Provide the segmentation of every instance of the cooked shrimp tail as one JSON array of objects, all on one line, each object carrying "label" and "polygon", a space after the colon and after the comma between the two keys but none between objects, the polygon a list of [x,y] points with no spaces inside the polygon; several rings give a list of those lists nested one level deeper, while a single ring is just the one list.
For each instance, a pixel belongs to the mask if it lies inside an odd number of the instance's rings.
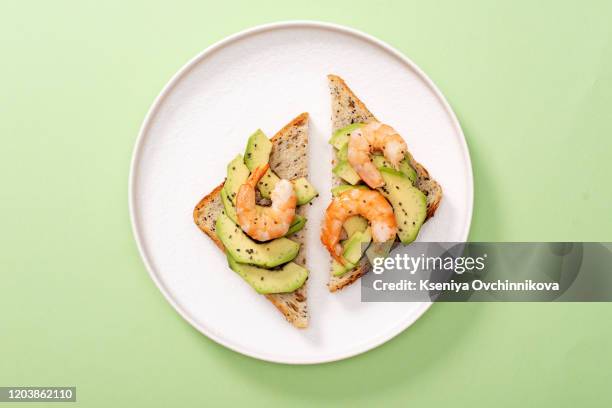
[{"label": "cooked shrimp tail", "polygon": [[248,184],[254,188],[255,188],[260,179],[263,177],[269,168],[269,162],[264,165],[256,167],[250,175],[247,180],[247,184]]}]

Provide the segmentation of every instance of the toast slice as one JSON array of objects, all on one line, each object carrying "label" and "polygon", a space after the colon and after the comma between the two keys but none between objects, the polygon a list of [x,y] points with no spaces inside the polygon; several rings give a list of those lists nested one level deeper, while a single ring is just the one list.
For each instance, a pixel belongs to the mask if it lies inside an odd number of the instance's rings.
[{"label": "toast slice", "polygon": [[[331,94],[332,122],[332,133],[353,123],[377,120],[364,104],[347,85],[343,79],[335,75],[328,75],[328,82]],[[410,164],[417,173],[416,187],[426,195],[427,203],[427,219],[433,217],[442,199],[442,188],[429,174],[427,170],[410,155]],[[330,273],[330,279],[327,286],[332,293],[351,284],[368,272],[370,266],[365,255],[355,269],[337,278]],[[339,185],[342,181],[337,177],[333,175],[333,185]],[[338,159],[334,156],[334,164]]]},{"label": "toast slice", "polygon": [[[307,160],[308,148],[308,113],[301,113],[271,138],[273,146],[269,161],[270,167],[280,178],[291,179],[302,177],[308,177],[308,164]],[[308,327],[309,315],[307,305],[307,281],[301,288],[289,293],[269,294],[265,296],[285,317],[292,325],[298,328],[304,328]],[[220,194],[224,181],[201,200],[194,209],[193,216],[195,223],[202,231],[208,235],[221,250],[225,251],[224,246],[215,233],[215,221],[223,210],[223,205]],[[305,236],[306,226],[303,229],[287,237],[301,244],[299,252],[293,262],[305,267]],[[297,214],[304,215],[306,206],[301,206],[296,209]]]}]

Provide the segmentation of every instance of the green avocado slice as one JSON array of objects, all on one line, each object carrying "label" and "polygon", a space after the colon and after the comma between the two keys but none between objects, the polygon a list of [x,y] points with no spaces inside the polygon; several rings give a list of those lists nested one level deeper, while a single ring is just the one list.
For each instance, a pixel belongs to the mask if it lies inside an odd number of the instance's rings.
[{"label": "green avocado slice", "polygon": [[367,249],[365,253],[367,257],[370,264],[374,265],[375,259],[378,258],[387,258],[395,241],[394,239],[388,241],[379,243],[375,242],[370,245]]},{"label": "green avocado slice", "polygon": [[227,197],[231,199],[234,205],[237,193],[242,184],[246,181],[249,176],[250,172],[246,165],[244,164],[242,155],[238,154],[227,166],[227,177],[223,189],[225,190]]},{"label": "green avocado slice", "polygon": [[357,264],[361,258],[367,247],[370,243],[372,239],[371,231],[369,227],[365,231],[361,232],[356,232],[349,238],[345,244],[344,249],[343,256],[349,263],[353,264]]},{"label": "green avocado slice", "polygon": [[236,210],[234,202],[230,199],[224,187],[221,191],[221,197],[224,208],[226,214],[234,223],[238,223],[237,219]]},{"label": "green avocado slice", "polygon": [[337,149],[341,150],[344,145],[348,143],[349,138],[349,134],[353,131],[363,126],[365,123],[353,123],[338,130],[334,132],[329,141],[329,143]]},{"label": "green avocado slice", "polygon": [[258,166],[268,163],[270,154],[272,149],[272,143],[264,133],[259,128],[249,137],[244,157],[244,162],[249,170],[252,171]]},{"label": "green avocado slice", "polygon": [[351,166],[348,161],[340,161],[333,169],[332,171],[336,176],[341,178],[350,184],[353,185],[357,184],[361,179],[355,170]]},{"label": "green avocado slice", "polygon": [[271,270],[237,262],[231,255],[227,254],[228,263],[231,269],[239,275],[260,294],[286,293],[294,291],[302,286],[306,280],[309,273],[307,269],[295,263],[291,262],[287,263],[278,269]]},{"label": "green avocado slice", "polygon": [[287,232],[284,236],[288,236],[295,233],[299,231],[304,227],[307,220],[306,218],[296,214],[294,219]]},{"label": "green avocado slice", "polygon": [[297,205],[302,205],[306,204],[316,197],[318,193],[314,186],[305,178],[301,177],[292,181],[296,195],[297,199]]},{"label": "green avocado slice", "polygon": [[[410,166],[408,158],[405,158],[401,161],[400,161],[398,170],[410,179],[411,183],[414,183],[416,181],[417,175],[416,171]],[[393,170],[393,166],[387,161],[383,155],[373,155],[372,160],[373,164],[380,170],[381,167],[385,167]]]},{"label": "green avocado slice", "polygon": [[364,217],[357,215],[349,217],[344,223],[343,227],[346,232],[349,238],[357,232],[364,232],[368,227],[368,221]]},{"label": "green avocado slice", "polygon": [[337,156],[338,161],[348,161],[348,143],[346,143],[337,153],[336,158]]},{"label": "green avocado slice", "polygon": [[413,242],[416,238],[421,227],[425,220],[427,211],[426,198],[424,194],[417,188],[413,186],[409,178],[402,173],[382,166],[379,170],[385,182],[384,186],[378,189],[392,205],[396,219],[398,231],[398,237],[403,244],[407,244]]},{"label": "green avocado slice", "polygon": [[343,258],[347,261],[347,265],[342,265],[334,260],[332,264],[332,272],[334,276],[341,276],[354,268],[359,262],[364,252],[371,242],[372,237],[370,228],[368,227],[364,232],[356,232],[343,244]]},{"label": "green avocado slice", "polygon": [[264,243],[260,243],[256,242],[246,235],[238,225],[236,225],[223,211],[216,220],[216,234],[219,238],[232,258],[241,263],[251,264],[267,268],[271,268],[293,260],[297,255],[301,245],[287,238],[280,238]]},{"label": "green avocado slice", "polygon": [[369,189],[367,186],[363,185],[352,185],[342,184],[331,189],[332,195],[335,197],[343,193],[348,190],[353,189],[365,189],[365,190]]}]

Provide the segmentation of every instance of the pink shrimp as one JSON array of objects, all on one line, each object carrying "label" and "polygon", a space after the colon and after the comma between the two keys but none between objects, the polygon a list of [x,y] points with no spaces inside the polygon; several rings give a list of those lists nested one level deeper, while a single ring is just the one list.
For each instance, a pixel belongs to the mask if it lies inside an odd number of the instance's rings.
[{"label": "pink shrimp", "polygon": [[257,207],[256,202],[256,195],[255,191],[257,184],[269,168],[269,164],[255,168],[245,183],[240,188],[236,197],[236,212],[239,224],[246,234],[259,241],[265,241],[284,236],[287,232],[295,216],[297,198],[292,183],[284,179],[279,180],[271,193],[271,199],[272,203],[270,207]]},{"label": "pink shrimp", "polygon": [[342,256],[342,247],[339,243],[343,224],[346,219],[355,215],[361,215],[369,221],[372,231],[373,242],[385,242],[395,237],[397,230],[396,220],[392,207],[382,194],[375,190],[357,189],[351,189],[341,194],[333,199],[326,211],[321,233],[321,241],[335,259],[342,264],[347,263]]},{"label": "pink shrimp", "polygon": [[376,151],[382,151],[386,159],[397,169],[401,160],[403,160],[407,151],[407,146],[403,138],[390,126],[374,121],[354,131],[350,134],[348,148],[348,160],[351,165],[365,183],[372,188],[382,187],[385,183],[379,171],[371,160],[371,154]]}]

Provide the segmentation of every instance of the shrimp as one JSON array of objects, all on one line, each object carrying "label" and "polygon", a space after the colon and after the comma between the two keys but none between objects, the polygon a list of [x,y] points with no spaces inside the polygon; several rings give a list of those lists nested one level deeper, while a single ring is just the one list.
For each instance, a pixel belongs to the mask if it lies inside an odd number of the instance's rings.
[{"label": "shrimp", "polygon": [[351,216],[360,215],[367,219],[371,224],[373,242],[385,242],[395,237],[397,230],[397,225],[392,206],[388,202],[381,193],[375,190],[351,189],[333,199],[326,211],[320,237],[323,244],[328,250],[334,259],[343,264],[347,263],[342,256],[342,246],[339,242],[344,221]]},{"label": "shrimp", "polygon": [[258,241],[265,241],[284,236],[287,232],[295,216],[297,198],[292,184],[289,180],[281,179],[275,186],[271,194],[272,205],[268,207],[256,207],[256,196],[255,189],[257,184],[269,168],[269,164],[255,168],[245,183],[240,188],[236,197],[236,212],[239,224],[244,232]]},{"label": "shrimp", "polygon": [[348,160],[350,164],[366,184],[372,188],[377,188],[382,187],[385,183],[380,173],[376,167],[372,162],[370,156],[373,151],[382,151],[386,159],[397,169],[401,160],[403,160],[407,151],[407,146],[404,140],[392,127],[374,121],[352,132],[349,138],[348,151]]}]

